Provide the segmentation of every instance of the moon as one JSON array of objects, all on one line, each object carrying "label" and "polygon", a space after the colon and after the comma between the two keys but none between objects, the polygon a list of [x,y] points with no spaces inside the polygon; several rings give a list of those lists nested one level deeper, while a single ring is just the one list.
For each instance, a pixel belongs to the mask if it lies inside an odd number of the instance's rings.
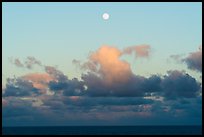
[{"label": "moon", "polygon": [[108,20],[110,16],[108,13],[104,13],[102,17],[103,17],[104,20]]}]

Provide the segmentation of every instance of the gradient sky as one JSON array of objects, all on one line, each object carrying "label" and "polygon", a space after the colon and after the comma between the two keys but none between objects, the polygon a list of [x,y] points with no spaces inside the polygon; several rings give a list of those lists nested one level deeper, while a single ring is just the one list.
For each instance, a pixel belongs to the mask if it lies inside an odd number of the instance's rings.
[{"label": "gradient sky", "polygon": [[[136,75],[143,76],[147,78],[154,74],[162,75],[166,75],[168,70],[175,70],[184,71],[201,83],[202,69],[201,73],[189,68],[185,63],[179,63],[169,57],[172,55],[183,55],[186,57],[191,53],[199,50],[199,46],[202,46],[202,3],[177,3],[157,3],[133,3],[129,2],[117,3],[108,2],[88,3],[36,3],[28,2],[30,3],[3,3],[2,26],[3,30],[2,65],[2,87],[6,88],[6,79],[14,76],[20,77],[29,73],[43,72],[44,70],[40,67],[36,66],[32,69],[21,68],[14,65],[11,60],[17,58],[22,62],[29,56],[34,57],[44,65],[55,66],[67,76],[71,79],[75,77],[81,80],[82,71],[77,68],[77,66],[72,63],[73,59],[79,60],[86,63],[88,55],[92,52],[97,51],[102,45],[107,45],[115,47],[120,50],[133,46],[140,45],[148,45],[152,48],[147,58],[143,58],[136,60],[132,54],[131,56],[125,55],[121,57],[130,63],[132,72]],[[140,124],[163,124],[164,117],[160,118],[156,117],[151,119],[149,123],[148,120],[143,121],[133,117]],[[189,119],[189,114],[179,121],[170,122],[173,118],[168,119],[166,124],[185,124],[186,119]],[[102,19],[102,14],[106,12],[110,14],[110,19],[106,21]],[[195,119],[186,122],[188,124],[200,124],[201,116],[199,115],[196,122],[191,122]],[[86,124],[86,119],[85,122],[73,121],[72,124]],[[127,124],[125,118],[117,121]],[[12,120],[4,118],[6,122],[11,122]],[[64,124],[60,118],[57,124],[60,125],[60,121]],[[131,121],[132,114],[127,121]],[[93,122],[93,124],[97,124],[97,119]],[[104,122],[99,120],[100,124]],[[18,123],[19,119],[15,121]],[[25,125],[29,123],[24,122]],[[6,125],[12,125],[11,123]]]}]

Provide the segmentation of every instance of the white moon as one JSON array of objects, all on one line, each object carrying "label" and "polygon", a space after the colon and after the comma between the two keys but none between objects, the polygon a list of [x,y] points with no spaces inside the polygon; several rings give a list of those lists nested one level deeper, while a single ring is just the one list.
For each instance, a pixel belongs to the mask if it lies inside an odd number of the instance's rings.
[{"label": "white moon", "polygon": [[108,13],[104,13],[103,15],[103,19],[106,20],[110,19],[109,18],[109,14]]}]

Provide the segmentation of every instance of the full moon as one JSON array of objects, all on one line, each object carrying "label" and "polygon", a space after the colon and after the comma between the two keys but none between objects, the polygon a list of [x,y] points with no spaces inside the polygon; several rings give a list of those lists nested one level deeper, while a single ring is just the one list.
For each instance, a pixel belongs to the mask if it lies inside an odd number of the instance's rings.
[{"label": "full moon", "polygon": [[104,13],[103,15],[103,19],[106,20],[110,19],[109,18],[109,14],[108,13]]}]

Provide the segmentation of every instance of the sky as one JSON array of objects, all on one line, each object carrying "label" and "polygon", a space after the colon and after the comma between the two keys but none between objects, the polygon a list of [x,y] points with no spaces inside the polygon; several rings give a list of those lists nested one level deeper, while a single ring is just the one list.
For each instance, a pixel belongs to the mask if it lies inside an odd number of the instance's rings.
[{"label": "sky", "polygon": [[[202,3],[197,2],[177,3],[141,2],[136,3],[126,2],[119,3],[105,2],[89,2],[85,3],[81,2],[39,3],[3,3],[2,14],[2,105],[2,114],[3,126],[62,125],[202,125],[202,119]],[[102,16],[106,12],[110,16],[108,20],[104,20]]]}]

